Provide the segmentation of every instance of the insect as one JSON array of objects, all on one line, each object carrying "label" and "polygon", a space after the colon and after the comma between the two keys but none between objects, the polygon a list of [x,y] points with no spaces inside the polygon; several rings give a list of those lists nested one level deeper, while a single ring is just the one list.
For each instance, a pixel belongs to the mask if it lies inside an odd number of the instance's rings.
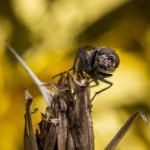
[{"label": "insect", "polygon": [[[115,52],[115,51],[109,48],[105,47],[96,47],[86,46],[88,47],[80,48],[79,48],[77,53],[75,57],[73,68],[74,72],[77,64],[77,68],[78,72],[81,72],[81,76],[83,71],[90,75],[91,79],[92,79],[91,82],[95,81],[94,82],[96,83],[95,86],[99,84],[98,81],[99,80],[110,85],[99,91],[97,91],[91,100],[93,100],[94,99],[96,95],[109,88],[113,85],[111,82],[106,80],[105,78],[111,77],[116,68],[119,66],[120,60],[118,56]],[[85,51],[86,50],[88,51]]]},{"label": "insect", "polygon": [[[119,66],[120,60],[118,56],[115,52],[115,51],[109,48],[105,47],[97,47],[85,46],[87,47],[79,48],[78,51],[75,57],[73,67],[67,71],[73,70],[73,73],[77,72],[78,73],[83,77],[83,72],[86,72],[91,78],[92,79],[90,83],[94,81],[96,83],[95,86],[99,84],[98,80],[108,84],[109,85],[105,88],[99,91],[97,91],[91,100],[93,100],[97,94],[98,94],[104,91],[112,86],[114,84],[111,82],[106,80],[105,78],[111,77],[116,68]],[[54,78],[60,75],[60,74],[57,75],[53,77]],[[66,70],[65,72],[62,73],[66,73]]]}]

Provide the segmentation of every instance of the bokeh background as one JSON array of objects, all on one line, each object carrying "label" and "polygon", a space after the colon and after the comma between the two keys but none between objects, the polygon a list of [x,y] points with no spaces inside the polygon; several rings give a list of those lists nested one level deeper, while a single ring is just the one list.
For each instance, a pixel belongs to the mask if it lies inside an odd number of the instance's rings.
[{"label": "bokeh background", "polygon": [[[0,3],[0,150],[23,150],[24,109],[25,103],[24,97],[23,88],[27,87],[34,98],[34,103],[32,108],[38,108],[43,113],[45,109],[45,104],[40,92],[30,77],[12,55],[5,48],[5,40],[8,39],[11,44],[41,80],[45,82],[50,82],[52,76],[68,69],[72,66],[74,57],[78,47],[87,45],[96,46],[106,46],[114,49],[121,59],[121,64],[112,77],[107,79],[115,84],[113,87],[97,96],[93,103],[93,112],[92,112],[95,137],[95,150],[101,150],[105,147],[123,124],[135,111],[143,111],[150,121],[150,31],[150,1],[146,0],[93,0],[95,1],[87,0],[24,0],[1,0]],[[132,127],[118,146],[116,150],[150,150],[150,129],[149,125],[145,125],[140,117],[134,123]],[[33,117],[35,128],[40,118],[40,113],[35,113]],[[100,82],[100,86],[91,89],[91,94],[107,85]]]}]

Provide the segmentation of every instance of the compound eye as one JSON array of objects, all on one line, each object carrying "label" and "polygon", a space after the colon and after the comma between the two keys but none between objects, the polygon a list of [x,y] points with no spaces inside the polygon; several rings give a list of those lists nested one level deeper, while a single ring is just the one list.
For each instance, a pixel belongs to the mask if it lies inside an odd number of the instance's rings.
[{"label": "compound eye", "polygon": [[98,51],[98,55],[103,56],[107,56],[108,57],[108,61],[109,60],[114,64],[114,68],[117,68],[119,66],[120,62],[119,56],[115,53],[115,51],[109,48],[105,47],[96,47],[98,48],[94,48]]},{"label": "compound eye", "polygon": [[114,52],[114,54],[115,58],[114,56],[115,68],[117,68],[119,66],[120,62],[119,56]]},{"label": "compound eye", "polygon": [[115,52],[111,49],[106,47],[102,47],[101,49],[100,47],[99,53],[98,51],[99,55],[104,55],[112,53],[113,53]]},{"label": "compound eye", "polygon": [[106,47],[102,47],[102,49],[101,47],[98,53],[100,55],[109,55],[109,59],[111,59],[114,63],[115,61],[115,68],[117,68],[119,66],[120,62],[119,56],[115,53],[115,51],[111,49]]}]

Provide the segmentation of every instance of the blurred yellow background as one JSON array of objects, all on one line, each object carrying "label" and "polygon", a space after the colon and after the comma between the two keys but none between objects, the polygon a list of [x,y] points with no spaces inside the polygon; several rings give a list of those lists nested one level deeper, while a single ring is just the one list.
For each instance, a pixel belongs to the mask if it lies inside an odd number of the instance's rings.
[{"label": "blurred yellow background", "polygon": [[[74,57],[78,47],[87,45],[96,46],[106,46],[115,50],[120,57],[121,61],[120,66],[109,80],[114,84],[112,88],[102,93],[96,97],[93,103],[93,112],[92,112],[95,136],[95,150],[101,150],[105,147],[123,124],[134,111],[143,111],[150,121],[150,31],[150,1],[146,0],[141,1],[133,0],[97,0],[93,1],[89,0],[26,0],[4,0],[0,2],[0,150],[19,150],[23,149],[24,109],[25,102],[23,88],[27,87],[34,98],[33,109],[38,107],[42,113],[45,109],[45,104],[40,92],[30,77],[15,59],[5,48],[5,40],[8,39],[11,44],[40,79],[45,82],[50,82],[52,76],[68,69],[72,66]],[[143,123],[142,119],[138,118],[133,125],[125,137],[118,146],[116,150],[150,150],[150,128]],[[40,114],[32,115],[35,127],[40,119]],[[100,86],[92,88],[91,94],[106,85],[100,82]]]}]

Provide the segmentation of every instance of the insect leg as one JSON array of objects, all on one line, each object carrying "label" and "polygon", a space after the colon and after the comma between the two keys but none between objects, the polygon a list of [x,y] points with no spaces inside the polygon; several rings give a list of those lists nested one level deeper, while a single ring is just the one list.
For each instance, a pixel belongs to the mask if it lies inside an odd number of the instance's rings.
[{"label": "insect leg", "polygon": [[56,78],[56,77],[66,73],[74,69],[72,68],[71,68],[66,71],[60,73],[52,77],[53,79]]},{"label": "insect leg", "polygon": [[82,70],[82,69],[87,67],[86,53],[85,52],[83,48],[79,48],[74,60],[73,69],[73,74],[75,72],[75,68],[78,60],[79,58],[79,64],[78,68]]},{"label": "insect leg", "polygon": [[90,100],[93,101],[93,100],[96,96],[97,95],[102,92],[110,88],[113,84],[112,82],[108,81],[103,78],[99,78],[99,80],[104,81],[102,82],[106,83],[110,85],[105,88],[99,91],[95,92],[95,93],[92,99]]},{"label": "insect leg", "polygon": [[96,84],[93,85],[89,87],[94,87],[100,84],[99,83],[97,80],[93,79],[94,80],[91,80],[89,84],[93,82]]},{"label": "insect leg", "polygon": [[93,51],[90,58],[89,63],[91,68],[92,68],[95,62],[95,59],[97,52],[98,51],[94,50]]}]

